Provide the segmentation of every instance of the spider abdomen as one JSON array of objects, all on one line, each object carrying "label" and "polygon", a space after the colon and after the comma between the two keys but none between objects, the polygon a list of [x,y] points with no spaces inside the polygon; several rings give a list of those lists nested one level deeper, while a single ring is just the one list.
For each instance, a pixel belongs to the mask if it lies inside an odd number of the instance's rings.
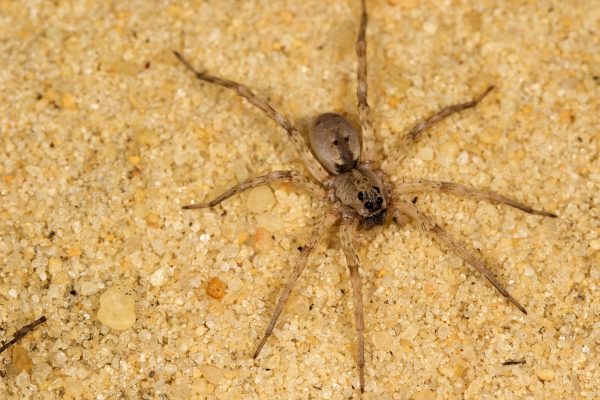
[{"label": "spider abdomen", "polygon": [[351,170],[357,167],[360,156],[360,143],[358,135],[352,126],[343,116],[333,113],[326,113],[318,116],[309,135],[311,148],[318,161],[330,173],[334,175],[338,175]]}]

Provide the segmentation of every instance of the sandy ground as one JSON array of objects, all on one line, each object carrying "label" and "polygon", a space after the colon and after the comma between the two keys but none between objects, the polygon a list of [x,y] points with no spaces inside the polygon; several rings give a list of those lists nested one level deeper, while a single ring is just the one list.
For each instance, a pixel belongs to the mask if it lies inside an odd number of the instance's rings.
[{"label": "sandy ground", "polygon": [[[558,219],[536,217],[508,207],[445,195],[418,195],[417,203],[483,258],[530,313],[526,316],[502,298],[485,280],[416,225],[388,226],[361,233],[357,243],[362,264],[366,328],[366,394],[359,394],[351,294],[345,262],[334,230],[317,247],[275,330],[258,360],[251,357],[299,250],[327,206],[288,185],[277,184],[262,192],[242,194],[211,210],[182,211],[180,206],[211,197],[239,180],[278,169],[294,168],[306,173],[283,130],[233,93],[197,82],[171,55],[172,48],[184,52],[197,67],[249,84],[305,131],[313,117],[328,110],[355,116],[355,39],[358,21],[358,1],[45,1],[0,0],[0,338],[9,339],[14,331],[44,314],[49,320],[0,357],[0,397],[46,399],[597,399],[600,395],[600,273],[600,126],[600,9],[596,0],[538,1],[461,1],[371,0],[368,32],[369,96],[377,132],[376,161],[382,161],[412,123],[445,105],[468,100],[492,83],[498,87],[480,106],[440,124],[419,142],[390,180],[406,176],[448,180],[494,190],[560,215]],[[100,295],[117,287],[134,299],[135,323],[119,331],[99,321]]]}]

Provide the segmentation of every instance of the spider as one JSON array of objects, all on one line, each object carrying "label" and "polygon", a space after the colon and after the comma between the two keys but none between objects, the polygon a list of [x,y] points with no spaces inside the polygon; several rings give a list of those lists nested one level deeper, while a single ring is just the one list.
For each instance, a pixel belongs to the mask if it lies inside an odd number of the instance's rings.
[{"label": "spider", "polygon": [[297,128],[283,115],[245,85],[196,70],[180,53],[174,51],[175,55],[197,79],[235,91],[285,130],[315,182],[294,170],[277,171],[244,181],[230,188],[214,199],[207,202],[184,206],[183,209],[197,209],[213,207],[234,195],[249,189],[275,182],[290,182],[330,205],[324,220],[316,224],[300,254],[283,290],[279,297],[273,314],[262,338],[254,351],[253,358],[257,358],[272,332],[293,288],[306,266],[309,255],[327,228],[339,222],[339,236],[348,267],[353,296],[353,309],[357,341],[357,360],[361,393],[365,388],[364,325],[361,281],[358,258],[353,243],[358,228],[371,229],[385,224],[390,218],[400,226],[412,219],[424,230],[433,233],[450,250],[480,272],[504,297],[526,315],[526,310],[494,276],[484,262],[479,259],[460,242],[411,202],[403,200],[401,195],[419,192],[443,192],[506,204],[528,213],[557,218],[553,213],[534,209],[522,203],[491,191],[481,190],[450,182],[403,179],[395,185],[390,184],[386,178],[392,167],[406,157],[408,147],[419,139],[425,131],[435,124],[458,112],[475,107],[494,87],[490,86],[481,94],[470,101],[445,107],[412,127],[401,139],[399,145],[381,166],[377,166],[374,159],[374,131],[367,99],[367,78],[366,35],[367,17],[366,0],[361,0],[361,13],[356,48],[358,62],[357,75],[357,105],[361,137],[343,115],[325,112],[317,117],[309,134],[310,149]]}]

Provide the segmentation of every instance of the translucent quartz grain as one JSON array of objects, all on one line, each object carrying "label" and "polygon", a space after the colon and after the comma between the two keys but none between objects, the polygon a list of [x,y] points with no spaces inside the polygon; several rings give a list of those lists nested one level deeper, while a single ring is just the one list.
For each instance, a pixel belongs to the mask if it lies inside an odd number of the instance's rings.
[{"label": "translucent quartz grain", "polygon": [[123,330],[131,328],[135,322],[136,318],[135,311],[135,298],[133,291],[121,286],[112,286],[105,291],[99,298],[99,307],[97,315],[98,319],[104,324],[116,330]]},{"label": "translucent quartz grain", "polygon": [[31,358],[27,350],[22,346],[17,344],[13,347],[12,352],[12,356],[11,360],[10,369],[18,373],[25,371],[27,372],[31,372],[33,365]]},{"label": "translucent quartz grain", "polygon": [[272,208],[275,204],[276,200],[271,189],[267,186],[260,186],[250,191],[246,203],[247,209],[251,212],[257,214],[262,213]]}]

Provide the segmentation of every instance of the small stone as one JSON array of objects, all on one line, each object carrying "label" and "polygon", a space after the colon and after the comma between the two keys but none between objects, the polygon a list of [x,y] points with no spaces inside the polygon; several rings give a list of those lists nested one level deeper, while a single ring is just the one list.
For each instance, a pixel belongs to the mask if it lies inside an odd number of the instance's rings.
[{"label": "small stone", "polygon": [[594,251],[600,250],[600,238],[595,238],[597,239],[591,240],[590,244],[590,248]]},{"label": "small stone", "polygon": [[28,352],[25,348],[20,345],[15,345],[12,350],[11,366],[17,374],[24,371],[31,372],[33,367],[33,363],[30,356]]},{"label": "small stone", "polygon": [[386,332],[375,332],[372,336],[372,341],[374,346],[379,350],[386,351],[390,351],[394,346],[394,337]]},{"label": "small stone", "polygon": [[63,368],[66,364],[67,358],[65,354],[61,351],[60,350],[51,355],[50,360],[50,361],[54,367],[59,368]]},{"label": "small stone", "polygon": [[190,387],[187,383],[177,383],[172,385],[170,389],[170,393],[173,399],[190,399],[192,395]]},{"label": "small stone", "polygon": [[33,371],[31,377],[34,381],[35,382],[39,384],[40,383],[44,382],[51,373],[52,372],[52,368],[46,363],[42,362],[42,363],[37,364],[33,367]]},{"label": "small stone", "polygon": [[416,324],[411,324],[402,332],[401,337],[408,340],[412,340],[418,335],[419,331],[419,326]]},{"label": "small stone", "polygon": [[524,269],[524,275],[528,277],[532,277],[535,276],[535,270],[530,266],[526,266]]},{"label": "small stone", "polygon": [[443,326],[439,328],[437,332],[437,335],[440,340],[445,340],[448,336],[450,332],[450,330],[447,326]]},{"label": "small stone", "polygon": [[81,398],[82,393],[83,389],[82,383],[77,379],[73,377],[67,377],[63,380],[63,384],[65,391],[65,393],[69,396],[73,398]]},{"label": "small stone", "polygon": [[135,142],[139,144],[151,146],[155,146],[159,144],[160,140],[158,134],[151,130],[146,128],[142,128],[135,134],[133,138]]},{"label": "small stone", "polygon": [[217,300],[221,300],[224,296],[226,291],[227,285],[222,281],[218,278],[214,277],[215,278],[211,278],[207,285],[206,292],[208,296]]},{"label": "small stone", "polygon": [[540,380],[545,381],[551,381],[554,379],[555,375],[553,370],[549,369],[536,369],[535,373]]},{"label": "small stone", "polygon": [[76,245],[67,249],[67,255],[69,255],[71,257],[77,257],[81,255],[81,247]]},{"label": "small stone", "polygon": [[199,367],[200,371],[205,378],[208,382],[214,385],[219,385],[225,378],[224,371],[214,366],[205,365]]},{"label": "small stone", "polygon": [[51,275],[55,275],[62,271],[62,262],[60,258],[58,257],[50,257],[48,265],[48,269]]},{"label": "small stone", "polygon": [[125,330],[131,328],[135,322],[136,318],[135,311],[135,298],[132,292],[123,287],[117,285],[109,288],[101,295],[99,301],[100,305],[97,315],[98,319],[104,324],[116,330]]},{"label": "small stone", "polygon": [[411,400],[432,400],[436,399],[436,397],[435,392],[434,392],[430,390],[423,390],[416,392],[411,396]]},{"label": "small stone", "polygon": [[255,232],[251,240],[252,245],[255,250],[264,251],[268,251],[273,247],[274,241],[270,232],[260,226]]},{"label": "small stone", "polygon": [[80,288],[80,294],[83,296],[89,296],[94,294],[98,292],[99,289],[97,284],[93,282],[87,281],[85,281],[81,283]]},{"label": "small stone", "polygon": [[26,372],[21,372],[15,379],[16,386],[17,386],[22,390],[26,390],[30,384],[30,378],[28,373]]},{"label": "small stone", "polygon": [[69,110],[71,111],[76,109],[76,103],[74,98],[72,94],[70,93],[63,93],[61,99],[61,104],[63,109]]},{"label": "small stone", "polygon": [[140,161],[141,161],[140,157],[136,155],[132,155],[127,158],[128,162],[132,165],[135,166],[139,165]]},{"label": "small stone", "polygon": [[151,285],[155,287],[159,287],[162,286],[165,280],[166,276],[166,269],[163,267],[161,267],[152,274],[149,279]]},{"label": "small stone", "polygon": [[469,160],[469,156],[468,152],[464,151],[463,151],[459,153],[459,154],[456,161],[458,165],[464,165],[468,164]]},{"label": "small stone", "polygon": [[268,186],[264,185],[254,189],[250,191],[246,202],[247,208],[250,212],[257,214],[264,212],[272,208],[275,204],[275,198],[271,189]]}]

